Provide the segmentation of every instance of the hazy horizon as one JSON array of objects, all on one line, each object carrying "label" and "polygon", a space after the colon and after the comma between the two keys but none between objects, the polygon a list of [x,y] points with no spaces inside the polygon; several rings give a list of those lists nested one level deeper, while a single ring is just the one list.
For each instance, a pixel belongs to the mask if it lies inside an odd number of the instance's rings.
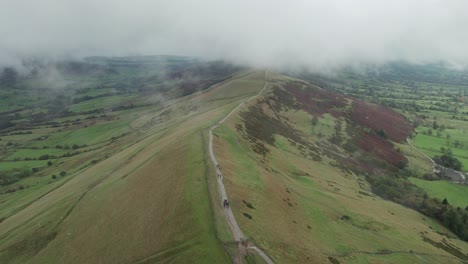
[{"label": "hazy horizon", "polygon": [[270,67],[306,67],[312,69],[331,69],[344,65],[379,64],[394,61],[404,61],[414,63],[426,63],[443,62],[455,67],[465,67],[468,63],[468,33],[462,26],[468,24],[468,17],[463,12],[468,9],[468,1],[445,1],[374,1],[370,0],[350,1],[296,1],[292,2],[274,1],[221,1],[209,0],[198,3],[184,0],[167,2],[140,0],[136,1],[110,0],[97,1],[85,0],[79,2],[52,0],[37,2],[20,0],[0,3],[0,65],[14,64],[24,57],[77,58],[92,56],[124,56],[165,54],[202,57],[210,59],[221,59],[253,66]]}]

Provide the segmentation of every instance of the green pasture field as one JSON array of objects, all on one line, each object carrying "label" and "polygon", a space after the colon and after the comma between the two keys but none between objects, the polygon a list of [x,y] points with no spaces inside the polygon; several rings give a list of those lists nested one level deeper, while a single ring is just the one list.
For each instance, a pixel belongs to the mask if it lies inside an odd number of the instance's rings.
[{"label": "green pasture field", "polygon": [[438,198],[438,199],[442,200],[446,198],[451,205],[457,206],[463,209],[468,206],[468,185],[457,184],[445,181],[427,181],[422,179],[414,178],[410,178],[410,181],[423,189],[427,192],[429,196]]},{"label": "green pasture field", "polygon": [[29,169],[34,168],[47,167],[47,160],[34,160],[32,161],[4,161],[0,162],[0,170],[4,170],[6,171],[16,169]]},{"label": "green pasture field", "polygon": [[72,112],[80,112],[89,111],[102,108],[107,108],[115,106],[118,106],[123,103],[126,102],[132,101],[139,98],[139,96],[137,95],[118,95],[114,96],[110,96],[98,98],[93,99],[76,104],[70,106],[69,110]]},{"label": "green pasture field", "polygon": [[[425,127],[420,126],[417,129],[418,134],[414,138],[414,145],[423,151],[428,155],[432,157],[435,155],[442,155],[441,149],[442,147],[446,149],[449,148],[452,150],[454,156],[461,161],[463,165],[462,170],[468,171],[468,135],[466,130],[454,129],[446,129],[441,132],[441,137],[436,136],[437,132],[435,129],[431,135],[422,134],[431,128]],[[463,144],[463,148],[454,146],[454,141],[457,140]],[[450,139],[447,139],[447,135],[450,135]]]},{"label": "green pasture field", "polygon": [[29,158],[36,158],[36,159],[44,155],[46,155],[58,157],[68,152],[72,151],[74,150],[67,150],[52,148],[48,148],[50,149],[20,149],[16,151],[6,159],[12,161],[10,160]]},{"label": "green pasture field", "polygon": [[53,147],[57,145],[66,145],[71,146],[74,144],[81,145],[85,144],[90,145],[99,143],[104,141],[109,140],[113,137],[118,136],[129,131],[130,129],[129,125],[129,121],[124,120],[120,120],[94,125],[96,126],[85,127],[77,129],[73,129],[60,132],[52,133],[46,140],[36,141],[31,143],[28,147],[37,147],[41,148],[45,146]]},{"label": "green pasture field", "polygon": [[[60,176],[60,171],[56,170],[56,171],[45,176],[38,177],[34,176],[26,178],[10,186],[2,188],[3,190],[12,189],[17,189],[17,192],[5,193],[0,194],[0,219],[5,219],[23,209],[28,206],[36,199],[38,195],[42,195],[64,183],[65,181],[69,179],[68,175],[64,176]],[[21,185],[24,189],[20,190],[17,188]],[[55,179],[52,178],[52,175],[56,175]]]}]

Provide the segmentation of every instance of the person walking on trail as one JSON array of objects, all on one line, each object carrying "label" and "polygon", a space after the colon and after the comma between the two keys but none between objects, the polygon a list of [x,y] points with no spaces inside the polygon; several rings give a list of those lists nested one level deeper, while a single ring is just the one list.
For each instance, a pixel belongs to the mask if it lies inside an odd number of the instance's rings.
[{"label": "person walking on trail", "polygon": [[224,199],[223,203],[223,207],[227,207],[227,202],[228,204],[227,199]]}]

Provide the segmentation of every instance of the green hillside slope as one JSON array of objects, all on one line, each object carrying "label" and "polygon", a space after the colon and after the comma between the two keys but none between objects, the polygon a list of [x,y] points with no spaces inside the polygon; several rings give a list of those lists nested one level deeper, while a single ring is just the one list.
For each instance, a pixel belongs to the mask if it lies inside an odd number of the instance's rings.
[{"label": "green hillside slope", "polygon": [[[220,204],[215,170],[208,153],[208,130],[242,102],[258,93],[265,85],[265,71],[246,71],[218,62],[203,62],[175,57],[109,58],[88,58],[91,70],[79,63],[60,66],[72,87],[62,93],[9,103],[1,114],[4,126],[0,132],[0,263],[231,263],[242,250],[233,239]],[[341,95],[300,80],[269,72],[266,89],[261,95],[244,104],[214,131],[213,148],[223,173],[223,179],[233,212],[244,234],[277,263],[461,263],[468,261],[468,243],[459,239],[448,224],[418,212],[416,205],[431,200],[406,180],[409,170],[421,176],[431,170],[427,159],[406,144],[406,138],[414,132],[412,126],[404,116],[387,108]],[[21,79],[15,87],[2,87],[2,93],[23,98],[38,79]],[[247,263],[263,263],[259,256],[250,249],[241,261]]]},{"label": "green hillside slope", "polygon": [[[223,167],[227,189],[230,194],[235,214],[241,226],[254,242],[266,250],[277,263],[459,263],[468,257],[468,244],[459,240],[438,222],[405,207],[382,199],[372,193],[364,175],[397,172],[400,161],[404,161],[387,141],[379,141],[368,134],[367,144],[377,144],[386,154],[380,157],[374,146],[370,148],[366,145],[349,145],[356,141],[356,135],[362,136],[371,131],[368,126],[356,125],[351,110],[357,102],[337,96],[332,100],[327,92],[301,81],[277,75],[271,77],[268,94],[247,106],[237,115],[216,131],[216,153],[221,154],[220,163]],[[405,139],[399,136],[408,128],[402,123],[387,134],[395,140]],[[372,114],[380,115],[382,111],[375,113],[370,105],[368,119],[373,119]],[[315,101],[308,101],[307,97],[310,92]],[[399,117],[388,112],[387,116]],[[341,122],[340,129],[337,128],[337,122]],[[305,88],[300,92],[299,84]]]}]

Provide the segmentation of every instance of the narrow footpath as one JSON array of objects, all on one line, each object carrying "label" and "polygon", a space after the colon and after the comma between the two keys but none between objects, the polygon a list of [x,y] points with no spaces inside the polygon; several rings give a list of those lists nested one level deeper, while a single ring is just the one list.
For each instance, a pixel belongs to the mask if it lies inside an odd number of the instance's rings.
[{"label": "narrow footpath", "polygon": [[408,138],[407,137],[407,142],[411,147],[424,156],[431,161],[433,166],[433,170],[436,165],[435,161],[425,153],[419,149],[417,148],[412,144],[410,139]]},{"label": "narrow footpath", "polygon": [[[220,166],[215,157],[213,149],[213,130],[225,122],[227,118],[241,107],[247,102],[259,96],[263,93],[267,86],[267,72],[265,72],[265,83],[263,88],[258,94],[251,97],[243,101],[223,118],[222,120],[209,129],[209,150],[211,159],[216,169],[216,174],[218,186],[219,191],[221,200],[221,204],[223,207],[223,213],[230,228],[233,235],[234,240],[240,243],[245,239],[245,237],[236,220],[229,205],[225,206],[224,201],[229,201],[227,195],[224,185],[223,180],[222,170]],[[248,248],[254,250],[264,259],[267,264],[273,264],[273,262],[261,249],[251,244]]]}]

